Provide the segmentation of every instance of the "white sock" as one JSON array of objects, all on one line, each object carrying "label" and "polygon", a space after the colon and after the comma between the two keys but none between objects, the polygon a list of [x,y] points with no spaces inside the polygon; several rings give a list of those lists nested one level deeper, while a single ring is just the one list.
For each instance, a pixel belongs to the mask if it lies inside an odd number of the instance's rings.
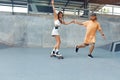
[{"label": "white sock", "polygon": [[59,49],[55,49],[57,50],[54,52],[58,53],[59,51]]},{"label": "white sock", "polygon": [[56,51],[55,47],[52,51],[56,52],[54,51]]}]

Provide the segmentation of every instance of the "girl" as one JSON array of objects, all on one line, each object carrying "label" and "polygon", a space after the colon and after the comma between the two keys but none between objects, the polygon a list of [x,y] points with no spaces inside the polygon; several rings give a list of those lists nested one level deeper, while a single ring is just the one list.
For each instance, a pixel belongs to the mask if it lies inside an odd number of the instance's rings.
[{"label": "girl", "polygon": [[60,36],[58,30],[61,24],[67,25],[73,23],[74,23],[74,21],[68,22],[64,22],[63,20],[63,16],[64,16],[62,12],[60,10],[60,13],[59,11],[57,15],[56,10],[54,6],[54,0],[52,0],[51,3],[53,8],[54,18],[54,22],[55,26],[52,31],[52,34],[51,35],[55,38],[56,42],[56,43],[51,53],[51,57],[54,56],[60,58],[64,59],[62,58],[64,57],[60,54],[59,50],[61,42]]}]

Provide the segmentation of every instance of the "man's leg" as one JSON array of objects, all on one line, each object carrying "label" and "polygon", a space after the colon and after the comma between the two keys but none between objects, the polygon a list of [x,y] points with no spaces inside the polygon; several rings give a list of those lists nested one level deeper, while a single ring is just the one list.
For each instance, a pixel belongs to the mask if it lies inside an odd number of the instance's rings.
[{"label": "man's leg", "polygon": [[92,58],[93,58],[92,53],[94,49],[95,45],[95,43],[91,43],[93,44],[90,44],[90,48],[88,56]]},{"label": "man's leg", "polygon": [[86,44],[84,43],[76,46],[76,50],[74,51],[78,52],[79,48],[84,48],[90,44]]}]

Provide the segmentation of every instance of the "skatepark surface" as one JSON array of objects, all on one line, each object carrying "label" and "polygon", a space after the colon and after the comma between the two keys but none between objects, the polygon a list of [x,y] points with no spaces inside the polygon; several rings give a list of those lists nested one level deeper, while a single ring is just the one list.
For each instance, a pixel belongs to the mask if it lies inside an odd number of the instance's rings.
[{"label": "skatepark surface", "polygon": [[50,48],[23,48],[17,47],[19,48],[13,47],[0,47],[0,80],[120,80],[120,52],[114,53],[98,48],[97,47],[93,53],[94,58],[88,58],[88,53],[89,49],[88,48],[82,49],[80,49],[78,53],[75,53],[74,48],[64,48],[60,50],[63,55],[65,59],[61,60],[60,60],[56,58],[51,58],[50,55],[49,55],[52,49]]}]

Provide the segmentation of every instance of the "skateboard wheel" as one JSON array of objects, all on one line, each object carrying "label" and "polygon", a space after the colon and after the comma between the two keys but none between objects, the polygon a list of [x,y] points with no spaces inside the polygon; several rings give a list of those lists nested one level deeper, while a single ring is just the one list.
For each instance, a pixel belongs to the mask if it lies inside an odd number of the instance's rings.
[{"label": "skateboard wheel", "polygon": [[57,57],[54,55],[50,55],[50,57]]},{"label": "skateboard wheel", "polygon": [[53,55],[50,55],[50,57],[53,57]]},{"label": "skateboard wheel", "polygon": [[64,57],[62,56],[60,57],[57,58],[59,59],[64,59]]}]

